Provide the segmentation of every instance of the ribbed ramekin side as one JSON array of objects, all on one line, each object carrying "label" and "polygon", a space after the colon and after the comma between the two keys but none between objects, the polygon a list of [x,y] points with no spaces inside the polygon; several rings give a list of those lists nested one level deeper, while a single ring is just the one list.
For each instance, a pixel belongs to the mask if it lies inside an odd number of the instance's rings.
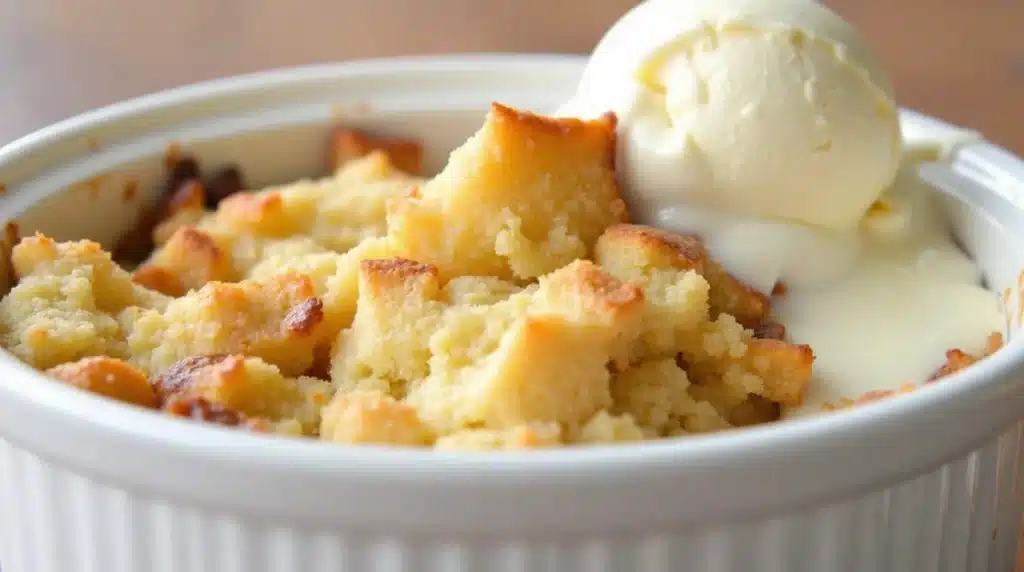
[{"label": "ribbed ramekin side", "polygon": [[267,522],[142,496],[83,477],[0,441],[0,564],[5,572],[329,572],[380,572],[403,571],[446,572],[676,572],[690,570],[705,572],[860,572],[866,570],[886,572],[1006,572],[1012,569],[1018,543],[1024,494],[1021,458],[1024,446],[1024,422],[971,454],[899,485],[838,503],[756,521],[691,530],[661,531],[630,537],[534,538],[526,530],[521,538],[500,540],[447,537],[441,529],[431,538],[403,538],[382,532],[378,535],[346,534],[342,526],[329,530],[305,530],[284,522]]}]

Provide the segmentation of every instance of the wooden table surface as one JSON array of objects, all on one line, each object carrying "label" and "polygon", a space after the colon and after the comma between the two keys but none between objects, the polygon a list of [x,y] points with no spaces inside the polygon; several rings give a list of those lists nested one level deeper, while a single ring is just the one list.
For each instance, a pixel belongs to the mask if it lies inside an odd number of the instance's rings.
[{"label": "wooden table surface", "polygon": [[[362,57],[434,52],[499,51],[589,51],[603,30],[636,0],[521,0],[514,2],[463,0],[376,0],[372,3],[349,0],[306,0],[294,3],[269,0],[179,0],[169,3],[156,0],[0,0],[0,142],[72,114],[127,97],[203,79],[271,67]],[[980,130],[993,140],[1024,155],[1024,44],[1019,24],[1024,23],[1024,0],[824,0],[860,28],[888,65],[902,103]]]},{"label": "wooden table surface", "polygon": [[[636,0],[521,0],[513,2],[466,0],[376,0],[372,3],[353,0],[305,0],[301,3],[272,0],[88,0],[0,0],[0,144],[60,118],[121,99],[198,80],[272,67],[364,57],[420,53],[487,51],[588,52],[604,30]],[[861,29],[888,67],[901,103],[982,131],[990,139],[1024,156],[1024,0],[824,0]]]}]

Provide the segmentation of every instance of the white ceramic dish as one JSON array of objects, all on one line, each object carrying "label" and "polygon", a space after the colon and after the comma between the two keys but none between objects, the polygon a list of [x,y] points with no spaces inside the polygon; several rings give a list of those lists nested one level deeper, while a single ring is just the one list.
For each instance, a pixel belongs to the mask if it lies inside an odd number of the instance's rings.
[{"label": "white ceramic dish", "polygon": [[[1007,347],[975,368],[910,395],[848,412],[711,436],[630,446],[527,453],[457,454],[340,447],[244,434],[137,411],[49,381],[5,354],[0,356],[0,559],[4,572],[203,572],[542,571],[717,572],[1010,571],[1016,550],[1024,498],[1021,448],[1024,430],[1024,336],[1011,335]],[[237,160],[256,186],[323,172],[327,127],[340,119],[361,128],[423,137],[432,167],[478,126],[491,99],[543,111],[570,95],[582,65],[578,57],[483,56],[370,61],[279,71],[194,86],[99,110],[33,134],[0,150],[0,180],[9,191],[0,201],[0,220],[17,219],[23,233],[39,229],[57,238],[91,237],[108,243],[131,222],[139,204],[121,196],[126,175],[138,179],[141,191],[156,191],[166,145],[176,141],[210,164]],[[1005,292],[1014,329],[1019,326],[1020,269],[1024,267],[1024,163],[989,145],[977,142],[957,153],[956,165],[987,187],[969,206],[949,204],[956,233],[984,268],[992,287]],[[950,126],[909,111],[902,117],[909,136],[928,137],[948,132]]]}]

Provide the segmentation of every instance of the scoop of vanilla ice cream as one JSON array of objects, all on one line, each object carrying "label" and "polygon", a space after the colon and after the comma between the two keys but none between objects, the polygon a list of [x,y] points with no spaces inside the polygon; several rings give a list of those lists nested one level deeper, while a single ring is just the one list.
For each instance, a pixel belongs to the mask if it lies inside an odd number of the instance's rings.
[{"label": "scoop of vanilla ice cream", "polygon": [[901,144],[897,108],[887,76],[855,30],[830,10],[812,0],[646,0],[618,21],[595,48],[574,97],[557,111],[556,115],[590,117],[613,110],[620,120],[619,162],[628,201],[637,218],[654,220],[657,210],[682,204],[699,205],[759,218],[780,219],[837,230],[853,230],[871,205],[892,182],[900,162]]}]

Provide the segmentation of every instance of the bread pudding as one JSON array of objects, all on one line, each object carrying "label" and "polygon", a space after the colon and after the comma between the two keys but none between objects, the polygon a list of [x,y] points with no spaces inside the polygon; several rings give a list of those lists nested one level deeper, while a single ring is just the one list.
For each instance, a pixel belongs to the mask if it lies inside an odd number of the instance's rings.
[{"label": "bread pudding", "polygon": [[[813,375],[814,349],[788,340],[785,325],[772,318],[772,296],[747,285],[712,258],[701,238],[633,224],[617,183],[615,115],[590,120],[549,118],[495,104],[480,130],[452,154],[445,169],[430,179],[422,176],[422,147],[414,140],[377,139],[342,127],[332,139],[333,174],[259,190],[244,190],[237,169],[203,179],[194,158],[179,156],[172,161],[166,197],[111,254],[87,239],[60,243],[38,234],[21,239],[8,255],[17,283],[0,302],[0,339],[5,349],[55,380],[135,406],[255,432],[311,437],[338,444],[500,450],[625,442],[684,436],[776,421],[781,407],[799,406]],[[953,349],[935,380],[983,358]]]}]

